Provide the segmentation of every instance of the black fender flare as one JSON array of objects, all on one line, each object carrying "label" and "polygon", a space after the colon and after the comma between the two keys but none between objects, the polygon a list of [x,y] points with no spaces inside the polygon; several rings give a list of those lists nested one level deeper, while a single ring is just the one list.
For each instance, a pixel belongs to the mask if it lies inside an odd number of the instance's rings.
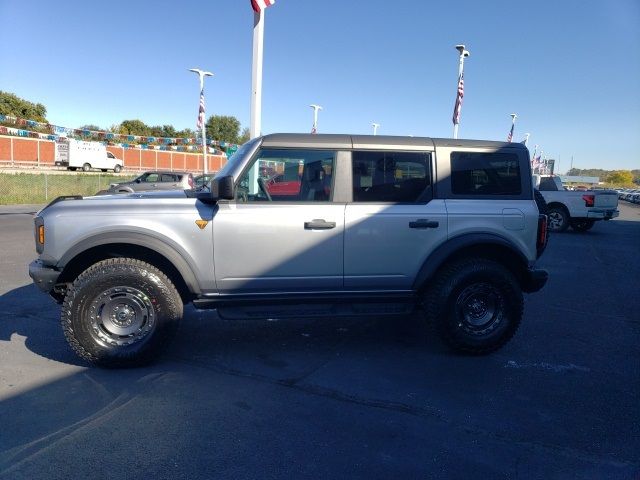
[{"label": "black fender flare", "polygon": [[61,270],[75,258],[85,252],[96,247],[118,244],[140,246],[153,251],[162,256],[175,267],[190,291],[195,294],[201,293],[201,289],[194,272],[195,268],[190,263],[188,259],[190,258],[181,246],[169,238],[159,238],[146,233],[133,231],[118,231],[114,232],[103,232],[81,240],[68,249],[55,266]]},{"label": "black fender flare", "polygon": [[[442,266],[454,256],[457,252],[461,252],[473,248],[481,249],[488,247],[495,250],[497,248],[509,252],[509,257],[518,259],[518,267],[515,272],[519,281],[522,282],[528,268],[529,263],[526,257],[516,245],[510,240],[496,234],[482,233],[468,233],[450,239],[438,246],[427,258],[419,270],[413,285],[413,290],[419,291],[438,270]],[[500,261],[505,262],[508,258],[506,257]]]}]

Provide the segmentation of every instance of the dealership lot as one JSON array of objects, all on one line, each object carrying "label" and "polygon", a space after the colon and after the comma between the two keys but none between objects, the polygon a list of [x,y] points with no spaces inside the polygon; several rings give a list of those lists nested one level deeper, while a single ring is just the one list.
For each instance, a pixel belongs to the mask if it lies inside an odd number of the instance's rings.
[{"label": "dealership lot", "polygon": [[502,350],[485,358],[453,355],[434,339],[416,314],[411,318],[366,318],[306,320],[222,321],[212,313],[187,308],[181,331],[167,354],[152,367],[127,370],[99,370],[86,367],[67,346],[58,323],[60,307],[31,284],[25,269],[35,256],[30,207],[1,207],[0,212],[0,414],[0,478],[278,478],[635,478],[640,470],[640,207],[621,203],[619,220],[597,224],[588,234],[555,234],[539,265],[549,270],[550,280],[542,292],[527,297],[524,322],[516,337]]}]

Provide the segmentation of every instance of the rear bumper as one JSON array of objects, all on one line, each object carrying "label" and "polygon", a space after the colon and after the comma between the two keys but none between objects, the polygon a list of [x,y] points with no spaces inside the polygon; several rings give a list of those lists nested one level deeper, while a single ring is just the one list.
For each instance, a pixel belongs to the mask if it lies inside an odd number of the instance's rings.
[{"label": "rear bumper", "polygon": [[548,273],[546,270],[538,269],[528,269],[524,277],[522,284],[522,290],[527,293],[531,293],[536,292],[543,288],[546,283],[548,279]]},{"label": "rear bumper", "polygon": [[590,210],[587,214],[587,218],[594,219],[601,219],[608,220],[619,216],[619,210],[615,209],[598,209],[594,210]]},{"label": "rear bumper", "polygon": [[29,275],[33,280],[35,285],[44,292],[48,293],[52,291],[61,272],[58,271],[50,267],[45,266],[40,260],[35,260],[29,264]]}]

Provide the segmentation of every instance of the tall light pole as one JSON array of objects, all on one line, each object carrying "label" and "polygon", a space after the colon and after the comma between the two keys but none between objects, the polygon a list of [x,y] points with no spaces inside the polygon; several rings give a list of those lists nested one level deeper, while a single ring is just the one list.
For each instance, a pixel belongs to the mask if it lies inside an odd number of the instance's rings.
[{"label": "tall light pole", "polygon": [[379,126],[380,128],[380,124],[376,123],[372,123],[373,130],[373,134],[374,136],[377,135],[377,130]]},{"label": "tall light pole", "polygon": [[456,98],[456,102],[454,107],[453,122],[454,123],[453,136],[454,140],[458,138],[458,129],[460,121],[460,116],[464,91],[463,68],[464,70],[464,59],[471,54],[465,49],[465,45],[461,44],[455,47],[459,54],[459,62],[458,81]]},{"label": "tall light pole", "polygon": [[205,120],[204,86],[204,77],[213,76],[213,73],[195,68],[193,68],[188,70],[195,73],[199,76],[200,90],[200,98],[198,118],[197,125],[201,130],[203,153],[203,173],[208,174],[207,161],[207,148],[206,143]]},{"label": "tall light pole", "polygon": [[313,110],[313,126],[311,131],[312,135],[317,133],[317,130],[318,110],[322,110],[322,106],[315,104],[311,104],[310,106]]}]

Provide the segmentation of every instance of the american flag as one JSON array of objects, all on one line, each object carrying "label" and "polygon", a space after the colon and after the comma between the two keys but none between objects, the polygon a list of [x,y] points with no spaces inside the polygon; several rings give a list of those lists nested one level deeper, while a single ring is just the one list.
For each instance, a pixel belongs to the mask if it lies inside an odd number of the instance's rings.
[{"label": "american flag", "polygon": [[453,118],[452,118],[454,125],[458,125],[460,122],[460,115],[464,93],[464,85],[463,74],[460,74],[458,84],[457,91],[457,95],[453,114]]},{"label": "american flag", "polygon": [[197,127],[198,131],[201,130],[205,122],[205,109],[204,92],[205,91],[201,90],[199,106],[199,109],[197,123]]},{"label": "american flag", "polygon": [[513,122],[509,133],[507,138],[507,142],[511,143],[512,141],[514,129],[514,125]]},{"label": "american flag", "polygon": [[259,13],[263,10],[267,8],[275,3],[275,0],[251,0],[251,4],[254,11],[254,12]]},{"label": "american flag", "polygon": [[313,126],[310,133],[313,134],[317,134],[317,130],[315,126]]}]

